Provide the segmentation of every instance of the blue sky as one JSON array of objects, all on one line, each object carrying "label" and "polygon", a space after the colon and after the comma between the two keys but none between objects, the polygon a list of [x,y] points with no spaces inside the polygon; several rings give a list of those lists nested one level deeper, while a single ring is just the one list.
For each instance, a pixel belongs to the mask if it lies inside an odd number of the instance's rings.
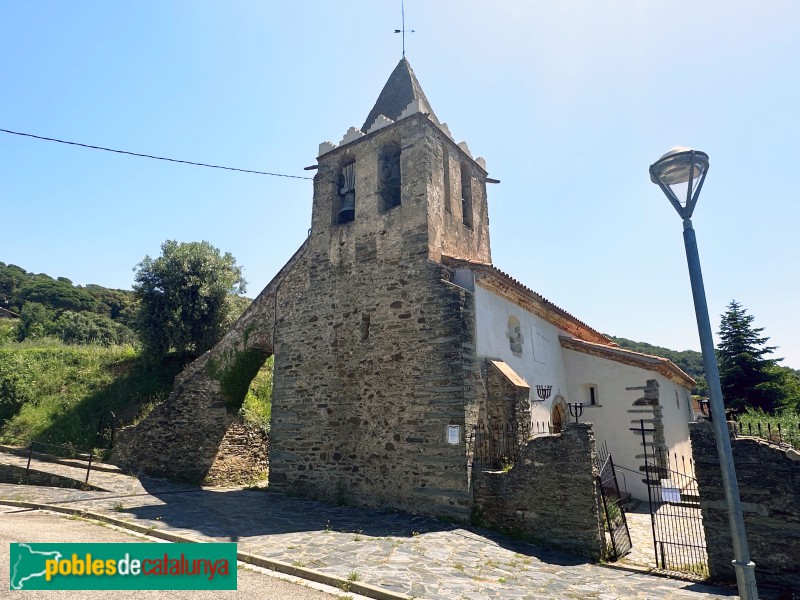
[{"label": "blue sky", "polygon": [[[502,183],[489,189],[493,263],[602,332],[679,349],[699,349],[679,218],[647,174],[648,166],[674,144],[692,146],[709,153],[711,168],[694,216],[713,327],[732,298],[742,302],[791,366],[800,367],[798,185],[795,170],[800,163],[800,3],[789,1],[546,1],[406,0],[407,55],[437,114]],[[360,126],[400,56],[400,3],[370,0],[283,2],[254,1],[18,2],[0,1],[0,128],[181,159],[304,176],[322,140],[338,142],[350,125]],[[134,267],[146,254],[157,255],[163,240],[207,241],[237,257],[249,282],[248,295],[255,296],[303,241],[310,222],[312,182],[213,170],[121,156],[0,134],[0,260],[33,271],[116,288],[131,287]]]}]

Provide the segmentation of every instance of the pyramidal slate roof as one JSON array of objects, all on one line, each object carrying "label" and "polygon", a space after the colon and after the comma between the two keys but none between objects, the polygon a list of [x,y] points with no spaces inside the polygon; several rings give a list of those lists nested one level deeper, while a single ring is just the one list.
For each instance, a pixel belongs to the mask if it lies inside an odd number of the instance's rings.
[{"label": "pyramidal slate roof", "polygon": [[409,104],[416,99],[420,99],[420,110],[430,114],[431,119],[438,124],[439,123],[408,61],[403,57],[393,71],[383,88],[374,106],[370,112],[361,130],[366,133],[377,117],[381,114],[395,121]]}]

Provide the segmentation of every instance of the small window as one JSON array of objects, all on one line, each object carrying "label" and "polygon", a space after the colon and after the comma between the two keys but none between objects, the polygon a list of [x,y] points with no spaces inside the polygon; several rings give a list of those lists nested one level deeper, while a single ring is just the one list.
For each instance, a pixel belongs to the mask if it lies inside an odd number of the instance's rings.
[{"label": "small window", "polygon": [[339,191],[339,210],[337,216],[337,222],[341,224],[354,221],[355,209],[355,163],[351,162],[343,167],[339,175],[338,183]]},{"label": "small window", "polygon": [[514,316],[510,316],[507,325],[508,329],[507,334],[509,341],[510,348],[513,354],[517,356],[521,356],[523,352],[523,336],[521,332],[521,327],[519,319]]},{"label": "small window", "polygon": [[462,207],[462,221],[465,226],[472,229],[473,223],[473,217],[472,189],[470,168],[466,162],[461,162],[461,185]]},{"label": "small window", "polygon": [[381,154],[381,190],[385,209],[389,209],[401,205],[401,153],[399,145],[395,144],[389,144],[383,150]]},{"label": "small window", "polygon": [[600,404],[598,390],[597,386],[594,384],[585,384],[581,386],[581,401],[584,405],[593,406],[599,406]]}]

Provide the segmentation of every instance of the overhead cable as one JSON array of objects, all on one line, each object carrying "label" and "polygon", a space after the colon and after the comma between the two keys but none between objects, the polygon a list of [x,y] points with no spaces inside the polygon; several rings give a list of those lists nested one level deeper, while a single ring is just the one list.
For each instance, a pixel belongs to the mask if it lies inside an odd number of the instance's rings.
[{"label": "overhead cable", "polygon": [[301,176],[259,171],[190,161],[152,155],[86,144],[54,138],[25,133],[3,129],[0,129],[0,132],[20,136],[86,148],[158,160],[204,167],[234,171],[253,174],[308,180],[312,180],[313,178]]}]

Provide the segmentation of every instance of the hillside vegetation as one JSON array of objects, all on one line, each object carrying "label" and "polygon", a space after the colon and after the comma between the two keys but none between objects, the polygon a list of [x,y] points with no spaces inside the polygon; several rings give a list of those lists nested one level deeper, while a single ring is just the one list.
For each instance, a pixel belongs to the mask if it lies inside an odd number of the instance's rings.
[{"label": "hillside vegetation", "polygon": [[669,359],[698,382],[696,387],[692,393],[694,394],[707,395],[707,390],[703,362],[701,353],[693,350],[676,351],[663,347],[657,346],[642,342],[637,342],[624,338],[612,336],[607,336],[614,342],[624,349]]},{"label": "hillside vegetation", "polygon": [[[76,286],[67,278],[31,273],[20,267],[0,262],[0,305],[5,315],[20,318],[0,318],[0,442],[26,444],[34,440],[43,443],[68,446],[82,451],[105,445],[108,436],[97,432],[102,420],[107,422],[113,411],[117,427],[133,423],[145,416],[153,406],[169,396],[175,376],[192,357],[172,351],[154,360],[143,355],[136,331],[139,303],[133,291],[107,289],[99,285]],[[242,418],[265,428],[269,427],[271,403],[272,364],[271,358],[251,383],[241,410]],[[247,298],[236,296],[226,317],[231,322],[250,303]]]},{"label": "hillside vegetation", "polygon": [[52,340],[7,344],[0,347],[0,441],[22,444],[35,440],[50,444],[64,444],[79,449],[90,449],[98,446],[97,429],[104,412],[112,410],[121,422],[131,423],[151,405],[167,396],[180,365],[168,360],[156,369],[145,368],[138,359],[138,352],[131,346],[69,345]]},{"label": "hillside vegetation", "polygon": [[[31,273],[16,265],[0,262],[0,307],[21,317],[15,320],[14,336],[17,341],[54,337],[71,344],[96,343],[106,345],[135,343],[136,336],[133,330],[138,304],[132,291],[110,289],[98,285],[76,286],[66,277],[54,278],[48,275]],[[8,333],[0,333],[0,340],[8,337]]]}]

